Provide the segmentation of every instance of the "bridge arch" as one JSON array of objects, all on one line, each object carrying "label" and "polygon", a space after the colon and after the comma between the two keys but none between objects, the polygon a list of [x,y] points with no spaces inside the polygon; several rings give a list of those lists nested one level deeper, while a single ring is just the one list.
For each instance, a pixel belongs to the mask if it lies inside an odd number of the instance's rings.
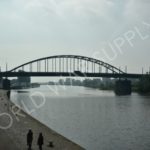
[{"label": "bridge arch", "polygon": [[107,72],[122,74],[126,72],[124,72],[118,68],[105,62],[92,58],[84,56],[76,55],[56,55],[54,56],[46,57],[38,59],[31,61],[28,62],[18,66],[10,70],[10,72],[16,72],[20,70],[27,72],[73,72],[75,71],[97,73],[95,72],[103,73],[101,72],[109,73]]}]

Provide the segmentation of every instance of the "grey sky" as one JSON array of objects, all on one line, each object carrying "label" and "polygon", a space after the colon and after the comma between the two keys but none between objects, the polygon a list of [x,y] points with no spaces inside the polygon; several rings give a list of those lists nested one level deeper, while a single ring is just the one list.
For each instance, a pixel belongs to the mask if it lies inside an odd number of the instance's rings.
[{"label": "grey sky", "polygon": [[[150,0],[1,0],[0,5],[0,63],[4,71],[5,63],[7,61],[10,69],[25,62],[42,57],[60,54],[75,54],[88,56],[97,58],[116,66],[120,66],[123,67],[127,65],[130,72],[140,72],[143,65],[147,71],[150,65],[149,57],[150,55],[149,47],[150,39]],[[111,47],[114,47],[113,51]]]}]

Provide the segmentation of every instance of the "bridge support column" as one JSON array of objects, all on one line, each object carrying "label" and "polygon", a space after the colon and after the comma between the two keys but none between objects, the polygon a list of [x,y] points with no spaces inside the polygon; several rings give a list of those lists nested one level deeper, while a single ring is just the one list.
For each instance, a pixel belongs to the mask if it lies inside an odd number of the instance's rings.
[{"label": "bridge support column", "polygon": [[7,79],[3,79],[2,86],[3,89],[6,90],[10,90],[10,80],[6,78]]},{"label": "bridge support column", "polygon": [[2,89],[7,90],[7,95],[8,99],[10,99],[10,95],[11,91],[10,92],[11,89],[10,84],[11,86],[10,80],[6,78],[7,79],[3,79],[2,88]]},{"label": "bridge support column", "polygon": [[124,79],[120,79],[116,81],[115,86],[115,94],[117,95],[121,95],[119,96],[124,95],[131,95],[132,91],[131,85],[131,81],[126,79],[122,80]]}]

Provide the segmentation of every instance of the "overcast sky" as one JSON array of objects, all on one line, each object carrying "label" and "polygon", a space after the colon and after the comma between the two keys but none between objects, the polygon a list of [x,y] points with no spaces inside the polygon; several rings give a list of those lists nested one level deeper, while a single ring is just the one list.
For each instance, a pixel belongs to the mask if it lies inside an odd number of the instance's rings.
[{"label": "overcast sky", "polygon": [[129,72],[141,72],[141,68],[144,67],[146,72],[150,65],[150,25],[150,0],[0,0],[0,64],[4,71],[5,63],[7,60],[9,69],[31,60],[43,57],[60,54],[75,54],[93,57],[104,61],[117,67],[121,66],[122,70],[127,64]]}]

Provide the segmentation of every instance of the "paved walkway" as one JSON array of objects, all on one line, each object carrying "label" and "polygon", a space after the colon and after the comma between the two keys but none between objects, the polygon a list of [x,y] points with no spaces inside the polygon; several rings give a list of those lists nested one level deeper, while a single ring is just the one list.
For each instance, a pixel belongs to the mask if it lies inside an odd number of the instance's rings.
[{"label": "paved walkway", "polygon": [[[32,150],[38,150],[37,141],[38,136],[39,132],[42,132],[44,136],[44,143],[43,150],[52,150],[50,149],[57,150],[85,150],[78,145],[74,143],[50,129],[44,125],[40,123],[36,120],[22,112],[19,112],[23,115],[21,116],[15,116],[10,110],[9,111],[7,106],[6,93],[5,95],[4,91],[0,90],[0,150],[27,150],[26,139],[26,135],[29,129],[31,128],[34,134],[33,145],[33,146]],[[54,148],[51,148],[47,146],[49,142],[49,141],[53,141],[54,145]],[[7,127],[10,125],[11,127],[5,130],[1,128]],[[17,109],[16,107],[16,111],[19,111],[18,107]],[[11,124],[12,122],[12,126]]]}]

